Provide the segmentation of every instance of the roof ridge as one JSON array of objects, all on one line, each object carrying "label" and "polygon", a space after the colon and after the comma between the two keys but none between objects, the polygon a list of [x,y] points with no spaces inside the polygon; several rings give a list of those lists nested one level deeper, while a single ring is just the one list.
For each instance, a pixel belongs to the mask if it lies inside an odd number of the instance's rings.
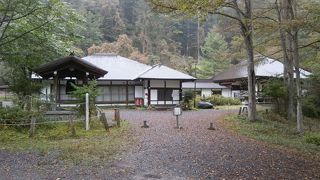
[{"label": "roof ridge", "polygon": [[152,69],[162,64],[157,64],[155,65],[154,65],[147,69],[141,73],[135,78],[133,79],[137,79],[138,78]]}]

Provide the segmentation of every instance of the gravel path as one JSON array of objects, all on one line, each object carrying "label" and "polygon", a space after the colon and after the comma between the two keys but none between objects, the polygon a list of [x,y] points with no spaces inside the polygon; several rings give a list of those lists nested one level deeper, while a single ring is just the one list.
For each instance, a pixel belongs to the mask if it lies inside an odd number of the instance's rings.
[{"label": "gravel path", "polygon": [[[228,112],[221,110],[205,110],[184,112],[180,120],[183,129],[179,130],[174,128],[176,124],[175,118],[170,111],[145,111],[121,110],[121,118],[127,120],[134,126],[133,133],[139,140],[138,145],[128,152],[121,155],[117,156],[115,161],[105,163],[105,165],[96,167],[87,167],[77,166],[65,169],[57,165],[46,164],[35,172],[30,173],[27,162],[11,164],[19,159],[30,159],[29,164],[36,164],[35,155],[25,154],[13,154],[10,157],[4,156],[9,153],[0,153],[0,164],[1,162],[0,174],[4,175],[5,179],[15,178],[20,179],[14,174],[22,175],[26,174],[23,179],[54,179],[58,178],[75,179],[187,179],[274,179],[320,179],[320,163],[313,161],[304,159],[295,154],[271,147],[253,140],[232,134],[217,125],[216,121]],[[150,128],[145,129],[141,128],[142,120],[147,120]],[[207,129],[211,121],[215,124],[216,130],[212,131]]]}]

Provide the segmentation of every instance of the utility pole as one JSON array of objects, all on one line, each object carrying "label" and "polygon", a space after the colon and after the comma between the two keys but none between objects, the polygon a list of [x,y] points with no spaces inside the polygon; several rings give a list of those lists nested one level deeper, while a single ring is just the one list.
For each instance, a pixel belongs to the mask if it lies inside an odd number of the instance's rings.
[{"label": "utility pole", "polygon": [[[199,14],[197,17],[197,62],[195,64],[195,78],[197,78],[197,64],[199,63],[200,57],[200,50],[199,45],[200,47],[200,42],[199,37],[200,35],[199,31],[200,27]],[[194,109],[196,106],[196,79],[194,82]]]}]

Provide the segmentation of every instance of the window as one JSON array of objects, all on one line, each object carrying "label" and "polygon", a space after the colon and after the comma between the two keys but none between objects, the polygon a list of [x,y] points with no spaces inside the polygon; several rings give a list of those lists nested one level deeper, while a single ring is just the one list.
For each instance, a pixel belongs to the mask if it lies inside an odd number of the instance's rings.
[{"label": "window", "polygon": [[[101,86],[97,89],[99,89],[99,96],[97,97],[97,101],[108,102],[126,102],[127,98],[126,86]],[[134,86],[128,86],[128,101],[134,101]]]},{"label": "window", "polygon": [[158,89],[157,96],[158,94],[158,101],[172,101],[173,99],[172,95],[173,91],[172,89]]},{"label": "window", "polygon": [[71,94],[71,92],[76,90],[73,85],[72,87],[72,84],[76,85],[74,84],[76,84],[75,80],[67,80],[66,87],[66,94]]},{"label": "window", "polygon": [[222,91],[219,89],[220,90],[214,89],[212,89],[212,95],[222,95]]}]

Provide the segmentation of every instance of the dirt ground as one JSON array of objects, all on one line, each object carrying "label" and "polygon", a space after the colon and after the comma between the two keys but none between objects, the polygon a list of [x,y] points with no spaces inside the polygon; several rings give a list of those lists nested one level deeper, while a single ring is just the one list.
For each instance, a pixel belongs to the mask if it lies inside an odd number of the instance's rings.
[{"label": "dirt ground", "polygon": [[[183,112],[180,118],[180,124],[183,129],[175,129],[176,121],[171,111],[153,111],[121,110],[121,118],[128,120],[133,127],[132,134],[137,137],[138,141],[136,146],[126,152],[121,153],[113,159],[98,165],[92,165],[88,166],[82,165],[65,166],[64,162],[56,161],[54,153],[49,157],[45,157],[31,153],[16,153],[0,152],[0,179],[112,179],[256,179],[320,179],[320,163],[314,160],[309,159],[305,159],[296,154],[277,148],[234,134],[228,132],[222,127],[218,126],[217,120],[226,114],[232,112],[225,110],[204,110]],[[146,120],[150,128],[141,128],[144,120]],[[215,130],[208,130],[209,123],[214,123]]]}]

